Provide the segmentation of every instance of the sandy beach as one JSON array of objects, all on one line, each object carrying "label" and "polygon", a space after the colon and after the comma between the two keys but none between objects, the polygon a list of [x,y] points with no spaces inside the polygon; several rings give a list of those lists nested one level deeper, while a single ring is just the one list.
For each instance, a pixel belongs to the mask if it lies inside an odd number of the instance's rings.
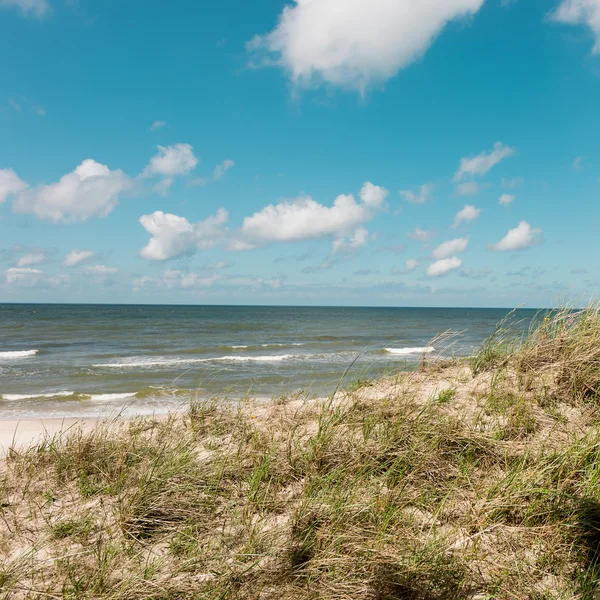
[{"label": "sandy beach", "polygon": [[10,448],[18,449],[31,446],[43,440],[45,436],[51,437],[62,433],[63,434],[78,428],[88,432],[98,420],[93,418],[47,418],[43,419],[6,420],[0,421],[0,456],[5,456]]}]

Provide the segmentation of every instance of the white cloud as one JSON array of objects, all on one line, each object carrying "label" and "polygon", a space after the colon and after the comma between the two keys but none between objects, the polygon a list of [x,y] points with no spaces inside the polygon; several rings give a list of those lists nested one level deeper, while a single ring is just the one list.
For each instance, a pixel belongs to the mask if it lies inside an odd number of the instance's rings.
[{"label": "white cloud", "polygon": [[213,172],[213,180],[216,181],[221,179],[227,171],[235,165],[234,161],[230,159],[226,159],[220,164],[216,166]]},{"label": "white cloud", "polygon": [[166,126],[168,124],[164,121],[162,121],[158,120],[153,122],[150,128],[151,131],[155,131]]},{"label": "white cloud", "polygon": [[579,170],[582,168],[582,163],[583,159],[580,155],[573,160],[572,167],[574,168],[572,169]]},{"label": "white cloud", "polygon": [[50,8],[47,0],[0,0],[0,8],[15,8],[19,9],[27,16],[32,16],[37,18],[41,18],[49,12]]},{"label": "white cloud", "polygon": [[388,191],[367,181],[360,190],[358,203],[352,194],[338,196],[331,207],[321,205],[308,196],[269,205],[250,216],[244,218],[241,228],[233,232],[224,228],[228,218],[228,212],[220,208],[215,216],[195,224],[182,217],[158,211],[140,218],[140,223],[152,236],[148,245],[141,250],[142,257],[152,260],[165,260],[185,255],[191,255],[198,249],[208,248],[223,242],[229,250],[249,250],[265,243],[298,241],[328,237],[334,238],[334,252],[351,251],[364,244],[368,236],[368,231],[361,226],[375,216],[376,212],[384,208]]},{"label": "white cloud", "polygon": [[162,176],[171,177],[187,174],[197,166],[198,160],[193,153],[193,148],[190,144],[180,143],[170,146],[158,146],[158,152],[150,161],[143,173],[146,176],[158,175]]},{"label": "white cloud", "polygon": [[148,244],[141,250],[140,255],[149,260],[162,261],[186,255],[191,255],[199,248],[203,249],[213,247],[223,239],[226,232],[224,226],[228,219],[228,212],[222,208],[217,211],[216,215],[209,217],[203,221],[193,224],[183,217],[157,211],[150,215],[143,215],[139,221],[146,230],[152,236]]},{"label": "white cloud", "polygon": [[118,273],[119,269],[114,267],[109,267],[102,265],[93,265],[82,268],[87,273],[95,275],[106,275]]},{"label": "white cloud", "polygon": [[365,182],[362,187],[359,193],[359,197],[366,206],[377,209],[383,207],[384,202],[389,192],[383,187],[375,185],[370,182]]},{"label": "white cloud", "polygon": [[368,239],[369,233],[367,229],[363,227],[358,227],[348,239],[342,238],[335,239],[332,244],[332,250],[334,254],[351,254],[361,247],[365,245]]},{"label": "white cloud", "polygon": [[230,159],[226,159],[215,167],[210,177],[200,177],[189,181],[189,185],[198,186],[203,186],[207,185],[212,182],[220,180],[225,174],[225,173],[235,165],[234,161]]},{"label": "white cloud", "polygon": [[27,288],[31,289],[35,288],[42,289],[55,288],[62,285],[68,284],[69,280],[69,276],[65,275],[50,275],[36,268],[22,267],[15,267],[7,269],[4,273],[4,279],[6,284],[21,288]]},{"label": "white cloud", "polygon": [[573,25],[587,25],[591,30],[595,38],[595,43],[592,51],[595,55],[600,53],[600,0],[563,0],[559,6],[550,16],[551,19],[557,22]]},{"label": "white cloud", "polygon": [[489,152],[483,152],[478,155],[462,158],[458,169],[454,177],[454,181],[459,182],[466,176],[483,176],[492,168],[506,158],[514,154],[514,148],[507,146],[500,142],[495,142],[493,149]]},{"label": "white cloud", "polygon": [[10,284],[27,280],[37,279],[42,273],[39,269],[27,268],[18,268],[14,267],[6,270],[5,273],[5,278],[7,283]]},{"label": "white cloud", "polygon": [[38,264],[46,260],[46,255],[42,252],[38,252],[36,253],[32,253],[26,254],[19,258],[17,265],[19,267],[26,267],[30,265]]},{"label": "white cloud", "polygon": [[461,183],[456,186],[456,191],[459,196],[473,195],[477,193],[484,188],[484,186],[474,181],[465,182]]},{"label": "white cloud", "polygon": [[194,273],[188,273],[175,269],[168,269],[162,276],[154,278],[147,276],[140,277],[133,282],[133,290],[138,292],[141,288],[151,286],[170,289],[179,288],[183,289],[204,288],[208,288],[221,279],[222,275],[214,274],[208,277],[202,277]]},{"label": "white cloud", "polygon": [[158,176],[163,177],[163,180],[155,186],[155,191],[163,195],[167,193],[168,189],[172,184],[176,176],[181,176],[189,174],[197,165],[199,161],[193,152],[193,148],[190,144],[182,143],[168,146],[157,146],[158,150],[157,154],[151,158],[141,175],[143,177],[149,177]]},{"label": "white cloud", "polygon": [[411,272],[417,268],[420,264],[420,262],[416,259],[412,258],[405,260],[405,272]]},{"label": "white cloud", "polygon": [[510,251],[524,249],[535,245],[540,242],[541,229],[532,228],[526,221],[521,221],[517,227],[508,231],[504,238],[494,245],[490,246],[490,249],[496,251]]},{"label": "white cloud", "polygon": [[407,234],[410,239],[418,241],[423,243],[427,243],[434,235],[433,230],[425,230],[417,227],[414,231]]},{"label": "white cloud", "polygon": [[416,204],[422,204],[426,202],[430,197],[433,187],[433,183],[427,183],[420,186],[418,192],[411,190],[402,190],[398,193],[407,201]]},{"label": "white cloud", "polygon": [[92,251],[74,249],[66,254],[63,260],[62,265],[65,267],[73,267],[81,263],[95,255]]},{"label": "white cloud", "polygon": [[18,194],[13,204],[13,210],[18,213],[32,214],[39,218],[62,223],[86,220],[93,217],[103,217],[109,214],[118,203],[119,196],[131,188],[133,184],[129,177],[120,170],[111,171],[108,167],[88,158],[82,162],[74,171],[63,176],[58,182],[27,189]]},{"label": "white cloud", "polygon": [[284,7],[276,28],[267,35],[255,37],[248,45],[249,51],[254,53],[263,64],[278,65],[285,69],[294,83],[307,86],[323,82],[364,91],[368,87],[382,83],[425,54],[436,37],[450,21],[471,16],[478,12],[485,0],[431,0],[427,1],[403,0],[295,0],[294,4]]},{"label": "white cloud", "polygon": [[27,189],[28,184],[20,179],[12,169],[0,169],[0,204],[7,200],[9,196],[14,196]]},{"label": "white cloud", "polygon": [[498,202],[499,204],[504,206],[508,206],[514,201],[515,197],[515,195],[508,194],[504,193],[499,198]]},{"label": "white cloud", "polygon": [[208,277],[202,277],[195,273],[186,273],[176,270],[171,270],[166,272],[163,278],[163,282],[169,287],[180,287],[184,289],[203,287],[211,287],[216,282],[220,280],[223,276],[215,274]]},{"label": "white cloud", "polygon": [[480,216],[481,210],[471,205],[466,204],[456,215],[453,223],[452,228],[458,227],[461,223],[466,222],[471,222],[475,220]]},{"label": "white cloud", "polygon": [[294,200],[281,202],[275,205],[271,204],[249,217],[244,218],[241,233],[251,243],[256,243],[298,241],[329,236],[341,238],[351,234],[361,225],[370,220],[378,209],[382,208],[388,192],[383,188],[366,181],[359,194],[360,202],[357,202],[352,194],[338,196],[331,207],[324,206],[308,196],[302,196]]},{"label": "white cloud", "polygon": [[430,265],[427,269],[427,276],[434,277],[444,275],[448,273],[453,270],[459,269],[462,265],[462,261],[458,258],[454,256],[438,260]]},{"label": "white cloud", "polygon": [[458,238],[444,242],[441,244],[432,251],[432,257],[437,260],[441,260],[462,252],[466,249],[469,241],[468,238]]}]

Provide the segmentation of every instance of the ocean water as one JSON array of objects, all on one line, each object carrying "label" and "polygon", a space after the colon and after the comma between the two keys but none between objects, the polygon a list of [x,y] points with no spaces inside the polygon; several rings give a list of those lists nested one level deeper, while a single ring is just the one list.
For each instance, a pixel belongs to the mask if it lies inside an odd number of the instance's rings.
[{"label": "ocean water", "polygon": [[[182,408],[193,398],[237,399],[249,395],[262,398],[301,390],[319,396],[359,379],[416,367],[425,355],[468,355],[480,346],[509,311],[502,309],[372,308],[85,305],[0,305],[0,419],[39,417],[92,416],[119,412],[144,414]],[[511,319],[526,330],[536,311],[519,309]],[[446,331],[461,332],[448,340],[435,339]]]}]

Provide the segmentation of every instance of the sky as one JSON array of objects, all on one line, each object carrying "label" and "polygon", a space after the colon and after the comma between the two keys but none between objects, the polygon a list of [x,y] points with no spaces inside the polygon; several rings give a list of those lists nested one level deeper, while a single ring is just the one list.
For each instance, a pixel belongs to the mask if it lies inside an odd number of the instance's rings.
[{"label": "sky", "polygon": [[600,292],[600,0],[278,0],[246,1],[0,0],[0,302],[55,302],[312,305],[542,307],[569,301],[584,303]]}]

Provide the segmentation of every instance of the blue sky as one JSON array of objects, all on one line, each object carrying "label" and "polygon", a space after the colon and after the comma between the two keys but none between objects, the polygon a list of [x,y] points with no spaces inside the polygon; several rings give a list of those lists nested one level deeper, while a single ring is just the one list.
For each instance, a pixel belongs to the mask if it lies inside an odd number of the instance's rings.
[{"label": "blue sky", "polygon": [[585,301],[600,291],[600,267],[596,257],[600,232],[600,0],[315,0],[244,2],[73,0],[0,0],[0,302],[97,302],[445,306],[545,306],[569,297]]}]

